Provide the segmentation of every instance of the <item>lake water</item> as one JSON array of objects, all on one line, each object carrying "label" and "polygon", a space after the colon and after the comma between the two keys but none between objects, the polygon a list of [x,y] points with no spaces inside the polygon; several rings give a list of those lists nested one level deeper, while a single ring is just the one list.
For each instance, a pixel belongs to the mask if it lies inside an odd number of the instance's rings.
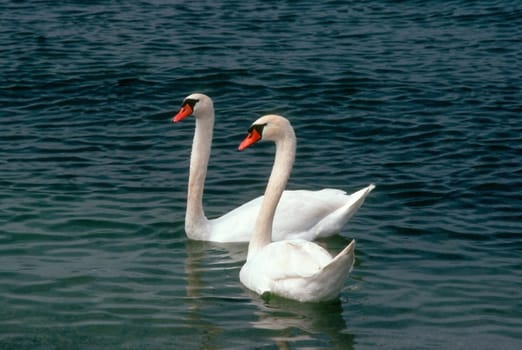
[{"label": "lake water", "polygon": [[[273,1],[39,1],[3,1],[0,13],[0,349],[516,349],[522,346],[522,3],[518,1]],[[305,305],[280,299],[264,300],[240,285],[238,274],[246,253],[246,244],[221,245],[187,240],[183,229],[189,155],[194,126],[193,118],[175,125],[169,121],[185,96],[197,90],[213,97],[216,111],[215,135],[205,194],[206,215],[213,218],[262,193],[273,161],[273,146],[267,143],[241,153],[235,151],[250,124],[262,114],[278,113],[290,118],[298,138],[298,155],[288,188],[337,187],[352,193],[372,182],[377,186],[360,210],[339,235],[320,242],[336,253],[352,238],[357,239],[356,264],[337,302]]]}]

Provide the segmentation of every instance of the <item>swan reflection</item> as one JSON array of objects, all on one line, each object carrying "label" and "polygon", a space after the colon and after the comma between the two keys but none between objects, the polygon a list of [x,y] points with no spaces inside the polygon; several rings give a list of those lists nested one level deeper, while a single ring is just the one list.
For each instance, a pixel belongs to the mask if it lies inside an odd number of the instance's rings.
[{"label": "swan reflection", "polygon": [[[314,303],[302,303],[277,297],[271,297],[267,300],[258,297],[254,294],[250,293],[252,297],[252,303],[256,305],[258,309],[257,315],[258,321],[252,323],[252,326],[257,329],[268,330],[274,331],[275,334],[271,337],[280,349],[292,349],[296,342],[303,344],[308,340],[313,340],[319,337],[328,337],[324,340],[333,348],[344,349],[349,349],[353,348],[354,336],[346,331],[347,325],[342,315],[343,311],[341,300],[337,300],[332,302]],[[323,346],[319,347],[309,346],[308,349],[321,348],[325,348]]]},{"label": "swan reflection", "polygon": [[[220,323],[226,320],[230,328],[230,322],[237,322],[237,330],[249,336],[243,340],[245,345],[259,345],[260,340],[264,345],[267,339],[281,349],[291,349],[302,348],[304,344],[307,349],[329,348],[334,349],[352,349],[355,337],[347,331],[347,326],[343,316],[343,304],[340,300],[324,303],[302,303],[277,297],[263,298],[245,288],[239,281],[239,270],[246,257],[246,244],[218,244],[209,242],[186,240],[187,256],[185,268],[187,276],[186,292],[188,309],[186,319],[186,326],[202,328],[204,335],[198,342],[203,349],[221,348],[226,341],[226,328]],[[343,237],[338,236],[319,242],[326,247],[334,250],[348,241]]]}]

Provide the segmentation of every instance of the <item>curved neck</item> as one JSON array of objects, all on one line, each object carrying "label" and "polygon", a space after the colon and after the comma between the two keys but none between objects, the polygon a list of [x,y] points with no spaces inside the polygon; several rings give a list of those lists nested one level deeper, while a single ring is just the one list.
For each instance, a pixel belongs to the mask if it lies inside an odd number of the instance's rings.
[{"label": "curved neck", "polygon": [[276,141],[276,152],[273,166],[265,192],[264,197],[255,225],[252,237],[249,243],[247,261],[253,256],[263,247],[271,243],[272,229],[275,212],[279,201],[283,192],[284,191],[294,163],[296,146],[296,139],[293,129],[289,128],[285,133],[284,137]]},{"label": "curved neck", "polygon": [[190,165],[185,222],[185,230],[189,238],[194,239],[204,239],[208,232],[206,225],[208,221],[204,213],[202,200],[204,188],[211,148],[214,122],[214,111],[210,110],[207,115],[195,118],[196,122],[195,130],[190,161]]}]

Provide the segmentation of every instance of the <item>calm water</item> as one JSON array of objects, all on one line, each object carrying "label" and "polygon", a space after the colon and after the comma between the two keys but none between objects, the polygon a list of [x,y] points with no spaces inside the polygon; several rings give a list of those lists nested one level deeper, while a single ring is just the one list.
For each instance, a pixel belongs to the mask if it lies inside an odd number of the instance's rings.
[{"label": "calm water", "polygon": [[[327,349],[516,349],[522,347],[522,44],[522,3],[518,1],[297,1],[293,2],[233,1],[147,1],[3,1],[0,13],[0,349]],[[187,241],[183,230],[188,162],[194,126],[193,120],[174,125],[169,120],[185,96],[196,90],[214,98],[217,118],[213,151],[205,196],[207,215],[214,217],[262,193],[273,159],[273,147],[267,144],[239,153],[235,150],[251,122],[263,113],[276,112],[291,118],[298,137],[298,155],[289,188],[339,187],[351,192],[373,182],[377,187],[357,214],[339,235],[322,242],[335,253],[351,238],[358,240],[356,265],[337,303],[302,304],[281,300],[264,301],[241,286],[237,277],[247,248],[244,244],[224,245]]]}]

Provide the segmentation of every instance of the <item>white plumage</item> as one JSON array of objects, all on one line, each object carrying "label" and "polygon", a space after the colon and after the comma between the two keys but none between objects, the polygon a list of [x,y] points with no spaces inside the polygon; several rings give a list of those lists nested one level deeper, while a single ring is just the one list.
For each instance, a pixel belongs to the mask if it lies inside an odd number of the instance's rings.
[{"label": "white plumage", "polygon": [[[325,301],[337,298],[354,264],[355,241],[353,240],[339,253],[334,258],[323,248],[315,243],[299,239],[271,242],[272,226],[275,211],[280,209],[279,203],[292,168],[295,157],[296,141],[294,131],[287,119],[276,115],[266,115],[257,120],[249,130],[248,134],[239,147],[241,151],[259,140],[267,140],[274,141],[276,145],[276,153],[275,160],[249,245],[247,260],[240,271],[240,281],[248,288],[259,294],[269,293],[303,302]],[[375,186],[371,185],[351,196],[345,205],[349,207],[357,207],[361,205],[365,197]],[[319,221],[319,226],[334,227],[338,222],[336,215],[330,215]]]},{"label": "white plumage", "polygon": [[[249,242],[254,225],[263,197],[258,197],[234,209],[220,217],[213,219],[207,219],[204,212],[202,201],[204,185],[211,148],[214,120],[214,110],[212,100],[204,94],[196,93],[186,97],[179,112],[172,118],[175,123],[191,115],[197,120],[192,149],[185,221],[185,230],[188,237],[192,239],[219,242]],[[298,239],[313,240],[319,237],[325,237],[338,233],[341,229],[359,208],[368,194],[375,187],[371,185],[351,195],[347,195],[345,191],[334,189],[325,189],[317,191],[300,190],[290,191],[285,191],[276,212],[273,227],[273,240],[277,241],[285,239]]]}]

